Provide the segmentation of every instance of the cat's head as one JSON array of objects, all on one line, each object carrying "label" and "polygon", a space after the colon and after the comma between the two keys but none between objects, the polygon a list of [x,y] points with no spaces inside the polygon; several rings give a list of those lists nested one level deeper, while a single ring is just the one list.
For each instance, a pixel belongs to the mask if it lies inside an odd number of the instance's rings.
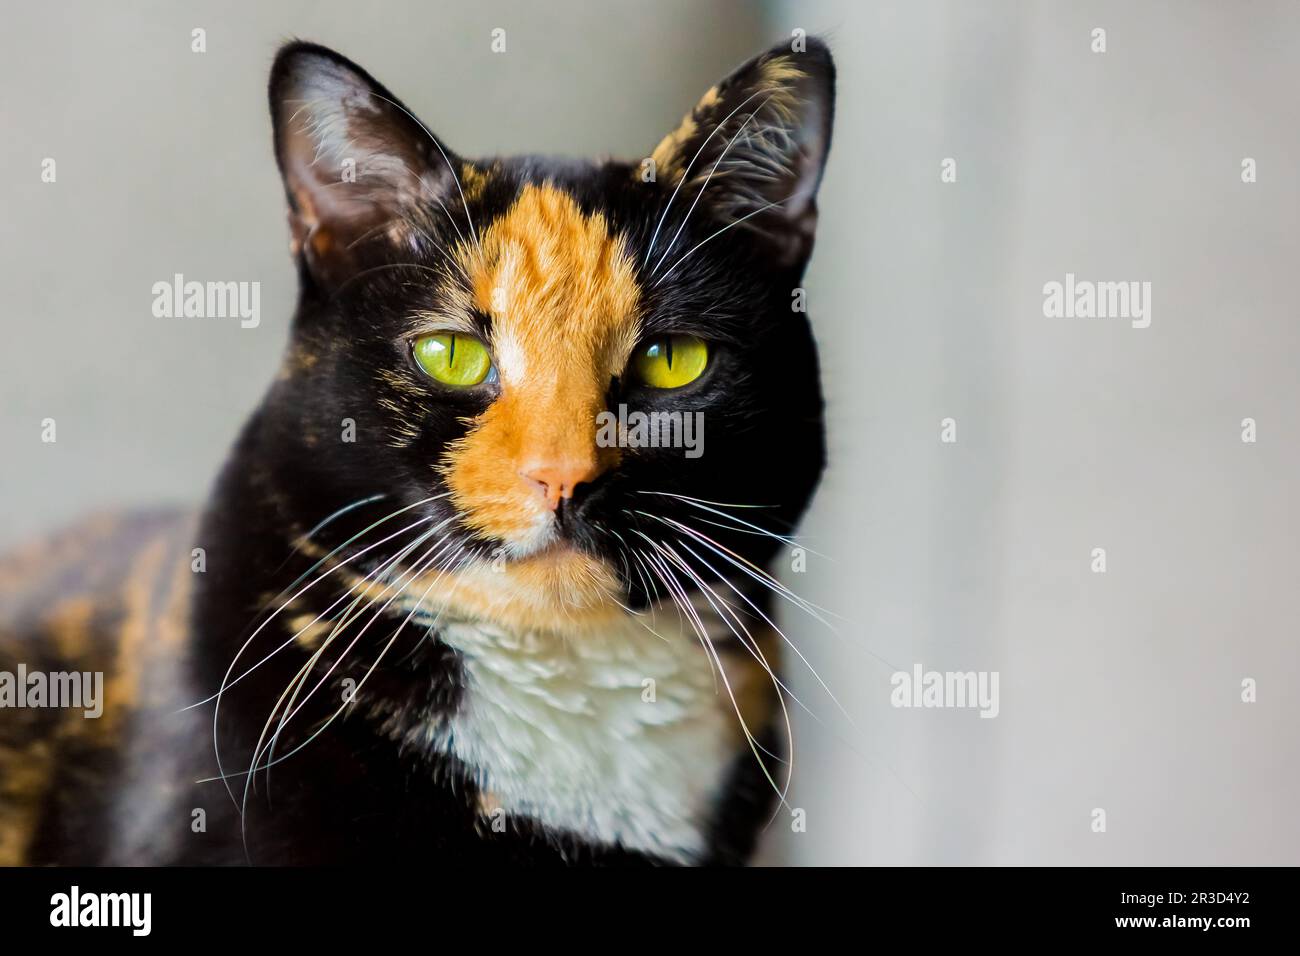
[{"label": "cat's head", "polygon": [[834,68],[825,45],[809,39],[804,50],[777,47],[742,66],[710,91],[643,160],[591,162],[525,158],[469,160],[454,151],[366,72],[329,49],[297,42],[280,51],[269,83],[276,153],[287,191],[292,247],[303,289],[283,370],[264,407],[262,422],[293,491],[288,507],[304,527],[353,501],[375,498],[386,515],[410,506],[399,521],[423,519],[442,550],[409,555],[455,579],[460,608],[529,626],[572,625],[639,604],[704,561],[740,577],[745,562],[766,563],[805,507],[823,466],[821,399],[815,350],[799,286],[813,244],[818,186],[830,141]]}]

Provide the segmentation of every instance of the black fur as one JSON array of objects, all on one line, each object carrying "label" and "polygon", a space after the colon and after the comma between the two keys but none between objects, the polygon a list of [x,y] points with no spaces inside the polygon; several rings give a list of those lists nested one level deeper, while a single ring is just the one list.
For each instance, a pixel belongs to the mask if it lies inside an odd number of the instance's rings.
[{"label": "black fur", "polygon": [[[532,157],[477,162],[489,175],[464,208],[448,170],[461,162],[359,68],[325,48],[297,42],[280,51],[271,75],[271,102],[279,161],[286,176],[302,291],[283,372],[245,428],[215,487],[198,536],[208,561],[192,606],[188,682],[200,697],[214,692],[287,639],[283,625],[267,626],[228,675],[235,654],[283,593],[310,574],[320,552],[293,552],[294,545],[326,517],[360,500],[384,496],[341,515],[313,535],[314,544],[348,558],[380,536],[347,541],[384,515],[446,489],[436,466],[493,398],[491,389],[457,393],[438,388],[410,364],[409,317],[460,281],[442,250],[506,212],[524,184],[547,183],[570,193],[585,212],[601,212],[636,258],[645,308],[644,335],[687,332],[710,342],[711,366],[697,384],[658,394],[616,375],[606,396],[611,405],[707,413],[707,454],[693,460],[672,449],[639,449],[564,506],[562,528],[570,542],[620,569],[629,603],[645,606],[650,597],[596,525],[663,536],[665,528],[628,512],[639,508],[688,522],[700,515],[668,497],[646,498],[644,490],[772,506],[744,516],[779,534],[793,529],[818,481],[825,459],[816,346],[806,316],[790,307],[811,251],[812,197],[800,197],[798,221],[776,209],[709,241],[660,281],[640,265],[673,190],[669,182],[642,182],[635,163],[558,161]],[[356,701],[300,752],[251,781],[243,819],[246,777],[211,782],[183,788],[169,798],[177,808],[206,807],[207,833],[175,841],[175,863],[654,864],[661,861],[512,818],[505,833],[493,833],[477,813],[472,775],[454,761],[399,742],[413,729],[454,714],[464,695],[463,661],[433,633],[407,623]],[[399,248],[368,229],[403,201],[376,192],[332,248],[316,249],[286,146],[286,124],[300,105],[284,102],[300,73],[324,63],[358,78],[382,98],[381,122],[401,157],[446,204],[397,210],[420,229]],[[224,771],[235,775],[248,767],[268,713],[309,653],[296,643],[223,692],[217,734]],[[772,790],[748,750],[739,753],[710,830],[710,863],[743,863],[772,807]],[[325,684],[292,720],[274,753],[286,756],[325,724],[343,699],[342,681],[360,679],[403,618],[393,615],[376,624],[349,654],[326,653],[307,685]],[[670,205],[650,265],[672,247],[666,266],[732,221],[705,201],[689,215],[689,195]],[[829,143],[834,68],[824,45],[813,40],[799,57],[821,131],[812,189]],[[445,499],[414,507],[407,516],[451,519],[449,553],[489,555],[497,544],[467,529]],[[760,566],[769,563],[778,545],[772,538],[711,527],[717,541]],[[213,773],[210,740],[185,739],[194,778]],[[737,102],[757,67],[751,63],[718,89],[723,109]],[[295,602],[294,613],[323,613],[338,592],[325,586]],[[397,552],[397,539],[355,561],[363,574]],[[76,834],[45,833],[38,843],[40,858],[59,859],[56,847]],[[355,420],[356,443],[339,442],[340,422]],[[779,749],[769,726],[764,746]]]},{"label": "black fur", "polygon": [[[357,509],[318,535],[323,547],[334,548],[382,514],[442,490],[434,465],[491,397],[466,397],[435,388],[410,367],[405,336],[410,311],[456,277],[436,248],[504,213],[525,183],[548,183],[570,192],[585,212],[601,212],[637,253],[638,264],[672,192],[666,184],[640,182],[635,164],[552,161],[532,157],[479,163],[492,173],[465,213],[459,202],[419,213],[428,241],[398,255],[378,241],[362,239],[349,274],[314,268],[309,250],[299,256],[302,293],[290,347],[315,359],[277,381],[243,435],[218,484],[201,533],[210,566],[193,618],[201,641],[193,669],[198,687],[215,689],[263,603],[309,569],[306,556],[284,563],[287,544],[348,503],[383,493],[383,503]],[[696,387],[666,395],[612,381],[610,403],[708,413],[707,455],[689,460],[670,449],[645,449],[586,491],[563,518],[573,543],[622,566],[592,522],[662,534],[624,510],[647,506],[637,490],[656,489],[706,499],[775,505],[749,516],[778,532],[792,529],[818,480],[824,455],[817,359],[805,315],[791,310],[791,292],[801,281],[807,253],[787,266],[774,257],[762,232],[737,229],[706,245],[661,283],[641,275],[648,308],[644,333],[686,332],[706,338],[713,348],[710,369]],[[586,845],[579,834],[546,834],[514,821],[506,834],[492,834],[474,814],[471,777],[453,761],[400,748],[381,727],[404,727],[454,712],[462,689],[461,662],[444,645],[410,625],[350,713],[259,784],[244,825],[252,862],[382,862],[605,863],[652,862],[614,848]],[[266,713],[303,659],[283,654],[224,695],[219,735],[227,769],[246,768]],[[715,863],[745,860],[772,795],[745,752],[714,824]],[[659,249],[681,227],[674,253],[689,249],[726,224],[704,207],[685,220],[689,202],[678,201],[661,229]],[[271,78],[272,113],[281,127],[283,86],[304,55],[325,57],[364,77],[358,68],[323,48],[298,43],[281,51]],[[771,559],[775,543],[767,538],[711,528],[718,540],[761,566]],[[359,677],[391,630],[378,628],[329,681]],[[339,694],[314,701],[293,725],[314,728],[336,707]],[[814,42],[805,57],[830,91],[832,67],[826,49]],[[394,406],[420,438],[395,448],[392,412]],[[494,545],[459,527],[455,547],[486,552]],[[653,501],[653,511],[686,520],[697,516],[665,497]],[[455,517],[445,501],[412,510],[411,516]],[[356,419],[356,444],[334,440],[341,420]],[[631,601],[648,600],[638,576],[624,580]],[[218,857],[237,860],[244,851],[232,839]],[[301,731],[277,749],[283,755],[303,738]],[[385,381],[393,371],[407,378],[399,388]],[[439,156],[415,148],[434,170]],[[426,135],[409,124],[398,135]],[[233,779],[236,796],[242,796],[243,778]],[[830,98],[822,104],[829,129]]]}]

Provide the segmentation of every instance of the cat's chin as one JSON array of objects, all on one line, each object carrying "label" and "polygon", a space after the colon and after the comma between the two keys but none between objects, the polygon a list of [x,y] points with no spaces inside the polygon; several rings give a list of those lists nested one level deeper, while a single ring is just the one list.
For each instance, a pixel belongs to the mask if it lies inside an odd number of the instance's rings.
[{"label": "cat's chin", "polygon": [[[570,633],[606,627],[627,617],[621,583],[610,565],[559,540],[530,555],[502,562],[484,561],[444,575],[425,603],[439,607],[446,617],[490,622],[517,632],[548,631]],[[424,591],[418,584],[411,584],[415,594]]]}]

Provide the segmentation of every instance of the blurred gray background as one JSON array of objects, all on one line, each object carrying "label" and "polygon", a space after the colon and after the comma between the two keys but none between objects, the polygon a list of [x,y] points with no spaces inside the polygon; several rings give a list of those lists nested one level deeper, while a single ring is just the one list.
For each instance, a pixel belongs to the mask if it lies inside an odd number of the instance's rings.
[{"label": "blurred gray background", "polygon": [[[846,717],[802,666],[787,664],[794,690],[818,719],[797,712],[793,805],[806,811],[805,833],[777,818],[762,859],[795,863],[1300,864],[1300,660],[1297,625],[1300,316],[1294,278],[1300,258],[1300,5],[1293,2],[874,3],[609,2],[409,2],[6,4],[0,48],[2,355],[0,359],[0,547],[120,503],[198,502],[276,365],[295,291],[263,91],[275,46],[294,35],[334,46],[369,69],[459,151],[645,155],[703,91],[743,59],[798,29],[827,36],[840,66],[838,113],[816,254],[806,285],[824,360],[832,463],[803,533],[818,553],[789,586],[841,616],[837,635],[791,612],[784,622],[847,712]],[[151,285],[174,275],[262,282],[262,324],[153,318]],[[890,674],[920,662],[926,669],[999,672],[1000,714],[892,708]],[[1152,321],[1044,318],[1042,286],[1070,272],[1084,279],[1151,282]],[[507,29],[507,54],[489,52],[492,28]],[[191,28],[207,29],[207,53],[190,53]],[[40,443],[45,417],[58,420],[58,443]],[[57,159],[57,184],[40,182],[43,158]],[[940,182],[940,161],[957,160],[957,182]],[[1258,681],[1258,702],[1241,702],[1242,679]],[[1241,182],[1243,158],[1256,159],[1258,182]],[[1241,442],[1244,417],[1258,422],[1258,442]],[[956,420],[957,442],[939,441],[943,418]],[[1089,569],[1096,547],[1107,549],[1107,573]],[[1093,53],[1093,28],[1106,29],[1107,52]],[[1091,830],[1093,808],[1106,809],[1106,833]]]}]

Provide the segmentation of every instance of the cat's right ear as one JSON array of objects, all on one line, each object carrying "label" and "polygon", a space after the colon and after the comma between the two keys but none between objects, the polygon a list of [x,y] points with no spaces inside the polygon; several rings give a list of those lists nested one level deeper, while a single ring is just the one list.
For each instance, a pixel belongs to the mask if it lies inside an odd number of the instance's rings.
[{"label": "cat's right ear", "polygon": [[383,254],[409,241],[413,215],[441,202],[444,209],[454,209],[460,162],[396,98],[358,66],[333,51],[315,44],[296,42],[281,48],[272,67],[269,91],[276,155],[286,190],[294,256],[301,256],[313,278],[325,288],[336,286],[365,265],[373,254]]}]

